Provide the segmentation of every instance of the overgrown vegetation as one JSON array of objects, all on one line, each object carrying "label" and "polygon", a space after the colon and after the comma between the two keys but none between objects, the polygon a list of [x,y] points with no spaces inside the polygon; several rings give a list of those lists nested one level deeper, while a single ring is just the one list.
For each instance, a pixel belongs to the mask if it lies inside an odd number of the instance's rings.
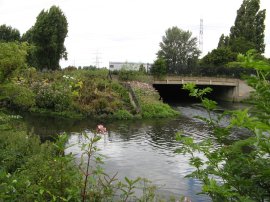
[{"label": "overgrown vegetation", "polygon": [[134,70],[127,70],[123,68],[122,69],[113,71],[112,74],[118,76],[118,78],[119,80],[124,82],[131,81],[138,81],[143,82],[150,83],[152,79],[150,75],[145,72],[145,70],[138,70],[140,71]]},{"label": "overgrown vegetation", "polygon": [[[125,178],[124,181],[119,181],[116,174],[112,176],[107,175],[101,167],[103,157],[98,154],[98,149],[95,143],[101,139],[99,134],[107,132],[105,128],[99,125],[96,132],[84,134],[82,138],[84,143],[81,146],[81,154],[82,160],[80,164],[76,164],[75,154],[65,152],[67,146],[68,136],[65,134],[58,136],[55,142],[47,142],[41,143],[39,137],[33,134],[26,134],[24,126],[17,119],[17,117],[7,115],[1,112],[0,115],[0,193],[0,201],[107,201],[129,201],[133,200],[140,201],[153,201],[155,197],[155,187],[148,180],[139,178],[134,179]],[[143,189],[143,195],[135,195],[134,189]]]},{"label": "overgrown vegetation", "polygon": [[[265,10],[260,11],[260,0],[244,0],[240,8],[229,37],[221,36],[218,48],[205,56],[201,61],[201,67],[197,68],[199,52],[196,46],[196,38],[191,38],[191,34],[176,27],[168,28],[161,44],[161,49],[158,53],[159,58],[153,66],[152,73],[159,77],[171,73],[210,76],[225,75],[240,77],[243,73],[254,74],[249,80],[250,85],[256,90],[251,101],[255,107],[251,109],[224,113],[216,118],[210,112],[216,108],[216,103],[204,97],[212,89],[208,88],[201,90],[197,89],[191,84],[184,86],[190,91],[191,95],[200,99],[210,118],[197,117],[207,123],[211,131],[209,139],[196,143],[193,138],[188,137],[178,134],[176,138],[184,144],[178,151],[190,155],[190,163],[196,170],[188,177],[195,177],[203,182],[203,194],[207,194],[215,201],[270,201],[270,127],[269,123],[270,113],[269,73],[270,66],[267,60],[260,55],[264,50],[264,28]],[[144,70],[138,71],[122,70],[116,73],[121,82],[138,81],[130,83],[138,99],[141,111],[137,112],[134,108],[129,91],[117,81],[108,79],[108,70],[91,68],[80,70],[72,67],[59,71],[59,60],[68,56],[63,42],[67,34],[67,19],[58,7],[54,6],[48,10],[40,13],[34,26],[21,38],[19,31],[5,25],[0,25],[0,105],[13,109],[31,111],[71,117],[98,117],[112,117],[116,119],[149,118],[161,118],[174,116],[178,114],[168,105],[161,102],[158,93],[146,83],[149,79]],[[85,143],[81,145],[82,152],[82,161],[81,165],[76,165],[74,154],[66,154],[65,151],[68,138],[66,134],[60,135],[55,142],[42,142],[35,134],[26,134],[24,126],[18,122],[18,116],[10,116],[0,111],[0,201],[128,201],[132,200],[143,201],[150,201],[155,199],[155,189],[152,185],[144,187],[144,193],[142,197],[134,196],[134,189],[139,187],[138,183],[148,181],[138,178],[133,180],[125,178],[124,182],[117,181],[117,175],[109,176],[102,169],[102,157],[98,155],[98,149],[95,144],[101,139],[97,132],[83,134],[82,138]],[[235,128],[245,128],[252,133],[248,137],[240,140],[235,140],[230,136]],[[223,117],[229,113],[231,117],[230,124],[224,128],[220,123]],[[190,43],[185,51],[190,54],[181,54],[174,50],[186,43]],[[249,51],[247,55],[238,55],[236,63],[236,52],[243,53],[251,48],[255,48],[259,54],[255,54],[254,50]],[[39,72],[34,67],[40,70],[58,70]],[[170,46],[172,40],[178,47]],[[243,68],[250,68],[250,70],[243,71]],[[20,40],[29,42],[17,42]]]},{"label": "overgrown vegetation", "polygon": [[172,117],[178,115],[178,112],[174,110],[167,104],[163,103],[159,101],[160,97],[157,91],[150,85],[145,83],[133,82],[131,84],[135,92],[138,97],[138,100],[141,107],[141,114],[143,118],[159,118]]},{"label": "overgrown vegetation", "polygon": [[[141,116],[138,111],[134,110],[129,95],[129,90],[117,80],[112,80],[108,78],[108,69],[73,70],[69,69],[54,71],[40,72],[26,66],[25,61],[26,55],[23,51],[21,58],[6,57],[0,58],[0,63],[3,64],[2,69],[2,83],[0,86],[0,102],[2,106],[12,109],[70,117],[74,118],[79,117],[98,117],[122,119],[128,119],[136,117],[150,117],[146,116]],[[137,76],[147,78],[147,75],[143,73],[129,74],[130,71],[124,73],[122,70],[119,74],[120,79],[124,82],[138,78]],[[152,102],[158,105],[164,105],[158,99],[158,97],[153,97]],[[158,115],[159,110],[155,111],[156,116],[151,117],[166,117],[173,114],[162,115]],[[16,45],[16,50],[21,48],[14,43],[5,45],[10,46]],[[122,79],[123,75],[129,75],[126,79]],[[166,111],[171,110],[167,105]],[[6,66],[12,68],[6,70]],[[134,79],[131,75],[137,75]],[[10,54],[17,54],[17,52],[13,53]],[[6,65],[7,63],[13,65]]]},{"label": "overgrown vegetation", "polygon": [[[203,106],[208,114],[208,118],[200,117],[196,117],[207,123],[211,130],[210,137],[197,143],[192,137],[183,136],[180,132],[177,136],[177,139],[182,142],[183,146],[177,151],[186,154],[190,155],[190,164],[196,170],[187,176],[199,179],[203,184],[202,193],[210,196],[213,201],[269,201],[270,197],[270,138],[269,111],[270,107],[269,102],[269,90],[270,86],[268,78],[270,69],[270,65],[254,59],[251,53],[246,56],[240,55],[238,65],[254,68],[257,72],[257,76],[249,79],[249,83],[255,90],[253,97],[253,108],[248,109],[222,113],[217,117],[212,116],[211,111],[216,108],[217,103],[206,98],[204,96],[212,90],[208,88],[202,90],[196,89],[194,84],[188,84],[183,87],[190,91],[190,95],[201,99]],[[223,117],[229,114],[231,116],[229,125],[225,126],[221,124]],[[233,139],[232,134],[235,129],[240,130],[242,134],[238,140]]]}]

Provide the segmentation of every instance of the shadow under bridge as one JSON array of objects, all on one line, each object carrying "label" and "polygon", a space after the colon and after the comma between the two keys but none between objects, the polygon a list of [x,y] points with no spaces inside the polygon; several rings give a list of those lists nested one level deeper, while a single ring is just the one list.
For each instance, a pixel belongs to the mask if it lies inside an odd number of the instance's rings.
[{"label": "shadow under bridge", "polygon": [[158,91],[161,97],[165,101],[185,101],[193,99],[189,95],[188,91],[182,89],[183,84],[190,83],[195,83],[199,89],[200,88],[210,87],[214,90],[207,96],[214,100],[231,101],[236,101],[234,102],[240,101],[250,96],[250,92],[254,90],[250,87],[243,81],[239,79],[226,78],[210,77],[189,77],[173,76],[169,76],[161,79],[154,79],[153,84],[154,88]]}]

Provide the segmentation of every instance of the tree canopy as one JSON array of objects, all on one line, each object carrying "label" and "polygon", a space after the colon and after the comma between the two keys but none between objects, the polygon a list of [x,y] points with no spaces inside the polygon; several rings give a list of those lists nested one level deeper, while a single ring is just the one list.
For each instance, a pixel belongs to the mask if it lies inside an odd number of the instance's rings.
[{"label": "tree canopy", "polygon": [[222,66],[228,63],[236,60],[236,56],[238,53],[245,54],[248,50],[255,49],[259,54],[263,53],[265,49],[264,38],[265,25],[264,23],[266,12],[266,10],[260,10],[260,0],[243,0],[242,4],[238,10],[234,25],[231,27],[229,37],[222,34],[219,40],[217,48],[213,50],[209,53],[202,59],[201,64],[206,65]]},{"label": "tree canopy", "polygon": [[53,6],[47,11],[43,10],[38,16],[35,25],[29,30],[24,34],[23,39],[29,42],[35,46],[31,53],[30,63],[32,63],[31,65],[36,67],[39,69],[46,69],[55,70],[59,68],[59,62],[61,58],[67,59],[67,54],[66,49],[64,45],[64,42],[68,32],[68,25],[67,20],[65,16],[59,7]]},{"label": "tree canopy", "polygon": [[266,10],[260,10],[260,0],[243,0],[241,5],[237,12],[237,15],[235,21],[234,26],[231,27],[229,36],[224,36],[224,34],[221,35],[218,45],[218,48],[226,46],[226,47],[230,47],[233,52],[245,54],[248,50],[252,49],[256,49],[259,53],[263,53],[265,50],[264,37],[265,25],[264,23],[266,15]]},{"label": "tree canopy", "polygon": [[222,45],[222,47],[215,49],[211,52],[210,52],[201,59],[200,64],[203,66],[220,66],[218,67],[224,66],[229,62],[235,61],[237,57],[237,54],[231,51],[231,49],[227,47],[223,47]]},{"label": "tree canopy", "polygon": [[20,39],[20,34],[19,30],[16,29],[11,27],[12,26],[8,26],[4,24],[0,26],[0,42],[6,42],[19,41]]},{"label": "tree canopy", "polygon": [[[242,43],[248,42],[253,44],[255,46],[251,48],[255,48],[258,52],[263,53],[265,49],[264,38],[264,34],[265,26],[264,22],[266,15],[266,10],[260,10],[260,0],[244,0],[237,12],[237,16],[236,17],[234,26],[231,27],[230,32],[230,38],[232,41],[239,38],[244,42]],[[244,53],[248,50],[243,50],[245,51],[240,53]]]},{"label": "tree canopy", "polygon": [[192,33],[189,31],[185,31],[177,27],[173,27],[166,30],[165,34],[162,38],[162,42],[160,42],[160,49],[157,54],[159,58],[163,58],[165,61],[167,65],[168,71],[170,73],[181,73],[182,70],[192,66],[196,64],[198,58],[200,53],[199,49],[197,47],[197,39],[196,37],[192,37]]}]

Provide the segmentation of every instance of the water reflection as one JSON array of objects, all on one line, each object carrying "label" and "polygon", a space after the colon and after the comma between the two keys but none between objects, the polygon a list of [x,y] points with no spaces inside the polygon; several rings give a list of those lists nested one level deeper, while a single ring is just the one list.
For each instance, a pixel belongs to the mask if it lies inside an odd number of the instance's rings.
[{"label": "water reflection", "polygon": [[[101,149],[100,153],[106,156],[104,167],[107,173],[112,175],[118,172],[118,178],[121,179],[125,176],[130,178],[143,177],[150,179],[154,184],[158,185],[161,194],[165,196],[172,195],[178,196],[183,195],[190,196],[193,201],[209,201],[209,198],[202,196],[197,196],[196,193],[200,192],[201,186],[199,182],[193,179],[183,178],[192,171],[188,163],[188,157],[174,153],[175,149],[178,148],[180,143],[175,141],[175,133],[179,131],[183,131],[185,135],[196,137],[197,142],[208,136],[208,128],[201,122],[182,112],[181,116],[172,119],[128,121],[108,122],[103,123],[109,131],[98,143],[98,147]],[[41,136],[42,140],[52,139],[57,133],[66,132],[70,135],[70,143],[76,143],[83,140],[80,138],[82,132],[91,133],[98,123],[97,121],[89,120],[83,120],[79,121],[66,119],[61,119],[38,116],[23,116],[26,122],[29,130]],[[77,146],[70,147],[68,152],[72,152],[76,154],[79,159],[80,155],[80,148]],[[179,110],[183,110],[183,107],[178,106]],[[193,108],[188,108],[188,113]]]},{"label": "water reflection", "polygon": [[[200,105],[196,104],[180,105],[172,105],[181,112],[181,115],[172,119],[150,120],[103,122],[109,132],[98,142],[98,146],[101,150],[100,153],[106,156],[104,168],[106,172],[113,175],[117,172],[120,179],[126,176],[130,178],[145,177],[151,180],[160,187],[160,193],[166,196],[172,194],[178,196],[182,194],[191,197],[192,201],[209,201],[209,198],[202,196],[197,196],[196,193],[200,192],[201,186],[198,180],[183,178],[192,171],[188,163],[188,157],[174,153],[175,149],[179,147],[180,143],[175,141],[175,133],[181,131],[188,136],[193,136],[198,142],[209,136],[209,131],[206,125],[198,119],[193,117],[197,115],[202,116],[206,116],[206,114]],[[38,116],[25,114],[23,116],[28,128],[28,132],[32,132],[40,136],[43,141],[51,139],[59,133],[66,132],[70,135],[69,143],[76,143],[82,141],[81,134],[83,132],[90,134],[99,122],[92,120],[79,120],[61,119],[53,117]],[[76,153],[78,158],[80,157],[80,148],[74,145],[68,152]],[[214,116],[223,111],[222,107]],[[233,105],[226,106],[226,108],[233,108]],[[226,125],[226,118],[224,123]]]},{"label": "water reflection", "polygon": [[[126,176],[130,178],[143,177],[150,179],[160,188],[160,192],[165,196],[172,195],[180,196],[182,194],[191,197],[195,201],[208,201],[208,197],[196,196],[196,193],[200,191],[200,184],[197,180],[183,178],[183,177],[192,171],[188,164],[188,157],[174,153],[175,149],[179,147],[180,143],[175,141],[175,132],[182,128],[181,126],[187,119],[183,117],[178,117],[177,119],[160,121],[132,122],[122,122],[118,125],[114,123],[110,123],[106,126],[109,130],[107,135],[102,135],[102,139],[98,142],[97,146],[101,149],[100,153],[106,156],[104,168],[105,168],[106,172],[112,175],[118,171],[118,178],[122,179]],[[72,133],[69,144],[72,144],[78,142],[80,137],[78,133]],[[79,147],[76,145],[68,150],[67,152],[72,152],[79,153]],[[186,130],[189,126],[185,125]]]}]

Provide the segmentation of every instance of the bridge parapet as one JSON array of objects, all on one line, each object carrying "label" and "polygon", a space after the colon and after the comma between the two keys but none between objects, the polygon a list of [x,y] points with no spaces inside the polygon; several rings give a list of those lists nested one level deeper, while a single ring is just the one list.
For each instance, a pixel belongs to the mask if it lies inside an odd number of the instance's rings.
[{"label": "bridge parapet", "polygon": [[179,84],[194,83],[198,85],[202,85],[228,86],[233,86],[235,87],[239,85],[239,79],[226,78],[210,77],[189,77],[173,76],[169,76],[162,79],[154,79],[153,84]]}]

